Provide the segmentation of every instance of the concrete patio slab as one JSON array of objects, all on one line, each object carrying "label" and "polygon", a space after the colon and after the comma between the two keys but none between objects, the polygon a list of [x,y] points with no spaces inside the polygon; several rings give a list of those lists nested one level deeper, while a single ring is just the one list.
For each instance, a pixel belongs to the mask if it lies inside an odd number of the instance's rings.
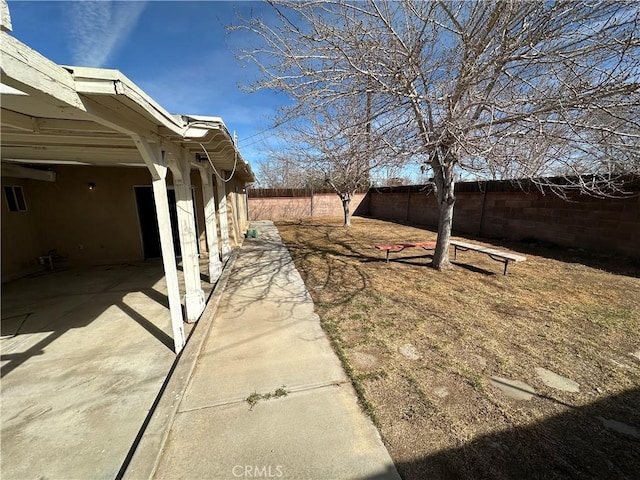
[{"label": "concrete patio slab", "polygon": [[0,477],[10,479],[33,478],[115,478],[119,471],[176,357],[172,350],[170,319],[161,263],[150,262],[142,264],[123,265],[56,271],[2,285],[2,422],[1,427],[2,449]]}]

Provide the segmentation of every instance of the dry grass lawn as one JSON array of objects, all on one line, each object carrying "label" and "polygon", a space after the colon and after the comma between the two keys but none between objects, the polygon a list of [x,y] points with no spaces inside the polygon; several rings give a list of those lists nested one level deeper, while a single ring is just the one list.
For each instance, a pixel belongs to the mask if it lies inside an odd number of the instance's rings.
[{"label": "dry grass lawn", "polygon": [[[351,229],[343,228],[339,219],[311,219],[276,223],[316,304],[316,310],[361,397],[362,404],[375,421],[403,479],[474,478],[637,478],[640,473],[640,265],[625,259],[513,242],[485,242],[469,237],[453,237],[526,255],[527,262],[510,265],[507,277],[502,275],[502,265],[477,252],[460,252],[453,268],[443,273],[427,267],[430,253],[412,248],[391,256],[395,260],[386,265],[383,253],[373,248],[377,244],[436,240],[434,231],[372,219],[354,218]],[[492,376],[524,382],[536,391],[529,400],[513,400],[489,381]],[[539,375],[540,367],[579,383],[579,391],[568,391],[548,386]]]}]

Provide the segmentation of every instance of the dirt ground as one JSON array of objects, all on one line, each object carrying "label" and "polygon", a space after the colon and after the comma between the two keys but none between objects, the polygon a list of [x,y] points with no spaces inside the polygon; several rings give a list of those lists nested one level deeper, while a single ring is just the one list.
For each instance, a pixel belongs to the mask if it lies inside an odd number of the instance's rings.
[{"label": "dirt ground", "polygon": [[[412,248],[393,254],[388,264],[374,245],[436,240],[434,231],[356,216],[350,229],[343,228],[339,219],[311,219],[276,223],[316,304],[316,310],[361,397],[362,406],[372,416],[403,479],[496,478],[637,478],[640,467],[640,263],[630,259],[533,244],[453,237],[527,256],[526,262],[510,265],[508,276],[502,276],[503,265],[478,252],[459,253],[452,269],[442,272],[429,268],[430,253]],[[516,388],[497,388],[516,381]]]}]

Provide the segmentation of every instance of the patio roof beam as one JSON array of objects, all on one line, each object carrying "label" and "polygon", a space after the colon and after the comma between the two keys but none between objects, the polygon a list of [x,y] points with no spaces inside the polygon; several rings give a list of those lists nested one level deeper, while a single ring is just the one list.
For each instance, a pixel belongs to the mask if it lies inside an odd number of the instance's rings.
[{"label": "patio roof beam", "polygon": [[135,150],[130,137],[121,135],[89,134],[83,135],[61,134],[41,131],[38,135],[33,135],[32,132],[7,132],[2,132],[4,145],[12,145],[25,147],[42,145],[54,148],[89,149],[93,147],[112,148],[126,147]]},{"label": "patio roof beam", "polygon": [[36,118],[6,109],[2,109],[0,117],[0,122],[2,126],[9,127],[19,130],[32,133],[37,131],[39,127]]},{"label": "patio roof beam", "polygon": [[146,138],[150,141],[159,142],[161,139],[157,132],[157,126],[155,129],[150,122],[145,128],[144,122],[139,122],[132,120],[127,116],[121,115],[115,111],[93,99],[83,95],[81,97],[86,112],[90,115],[92,120],[100,124],[108,127],[115,131],[129,135],[136,135]]},{"label": "patio roof beam", "polygon": [[30,179],[49,182],[56,182],[56,172],[31,168],[27,168],[20,165],[2,162],[1,167],[1,175],[9,177]]},{"label": "patio roof beam", "polygon": [[122,133],[94,121],[86,120],[56,119],[52,118],[42,118],[37,120],[40,131],[44,132],[49,131],[64,134],[73,134],[71,135],[86,134],[119,135]]},{"label": "patio roof beam", "polygon": [[1,72],[0,79],[2,83],[35,97],[39,97],[50,103],[67,105],[84,111],[84,106],[75,88],[73,78],[69,72],[50,60],[26,46],[4,31],[0,31]]},{"label": "patio roof beam", "polygon": [[140,156],[134,147],[128,148],[82,148],[83,147],[74,148],[70,146],[63,148],[54,148],[47,146],[14,146],[8,145],[2,147],[2,159],[16,159],[21,160],[27,163],[32,159],[36,163],[41,160],[58,161],[62,163],[69,161],[73,161],[84,163],[111,165],[121,162],[140,162]]}]

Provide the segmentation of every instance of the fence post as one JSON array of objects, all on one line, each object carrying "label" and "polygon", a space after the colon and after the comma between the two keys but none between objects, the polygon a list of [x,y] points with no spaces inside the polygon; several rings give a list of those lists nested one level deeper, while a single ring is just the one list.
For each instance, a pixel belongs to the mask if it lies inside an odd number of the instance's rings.
[{"label": "fence post", "polygon": [[406,214],[406,222],[409,223],[410,211],[411,192],[412,191],[411,186],[409,186],[408,193],[407,205]]},{"label": "fence post", "polygon": [[480,237],[482,237],[484,218],[485,210],[485,206],[487,194],[488,186],[488,182],[484,181],[486,182],[483,182],[484,190],[483,195],[483,199],[481,207],[480,219],[478,235]]}]

